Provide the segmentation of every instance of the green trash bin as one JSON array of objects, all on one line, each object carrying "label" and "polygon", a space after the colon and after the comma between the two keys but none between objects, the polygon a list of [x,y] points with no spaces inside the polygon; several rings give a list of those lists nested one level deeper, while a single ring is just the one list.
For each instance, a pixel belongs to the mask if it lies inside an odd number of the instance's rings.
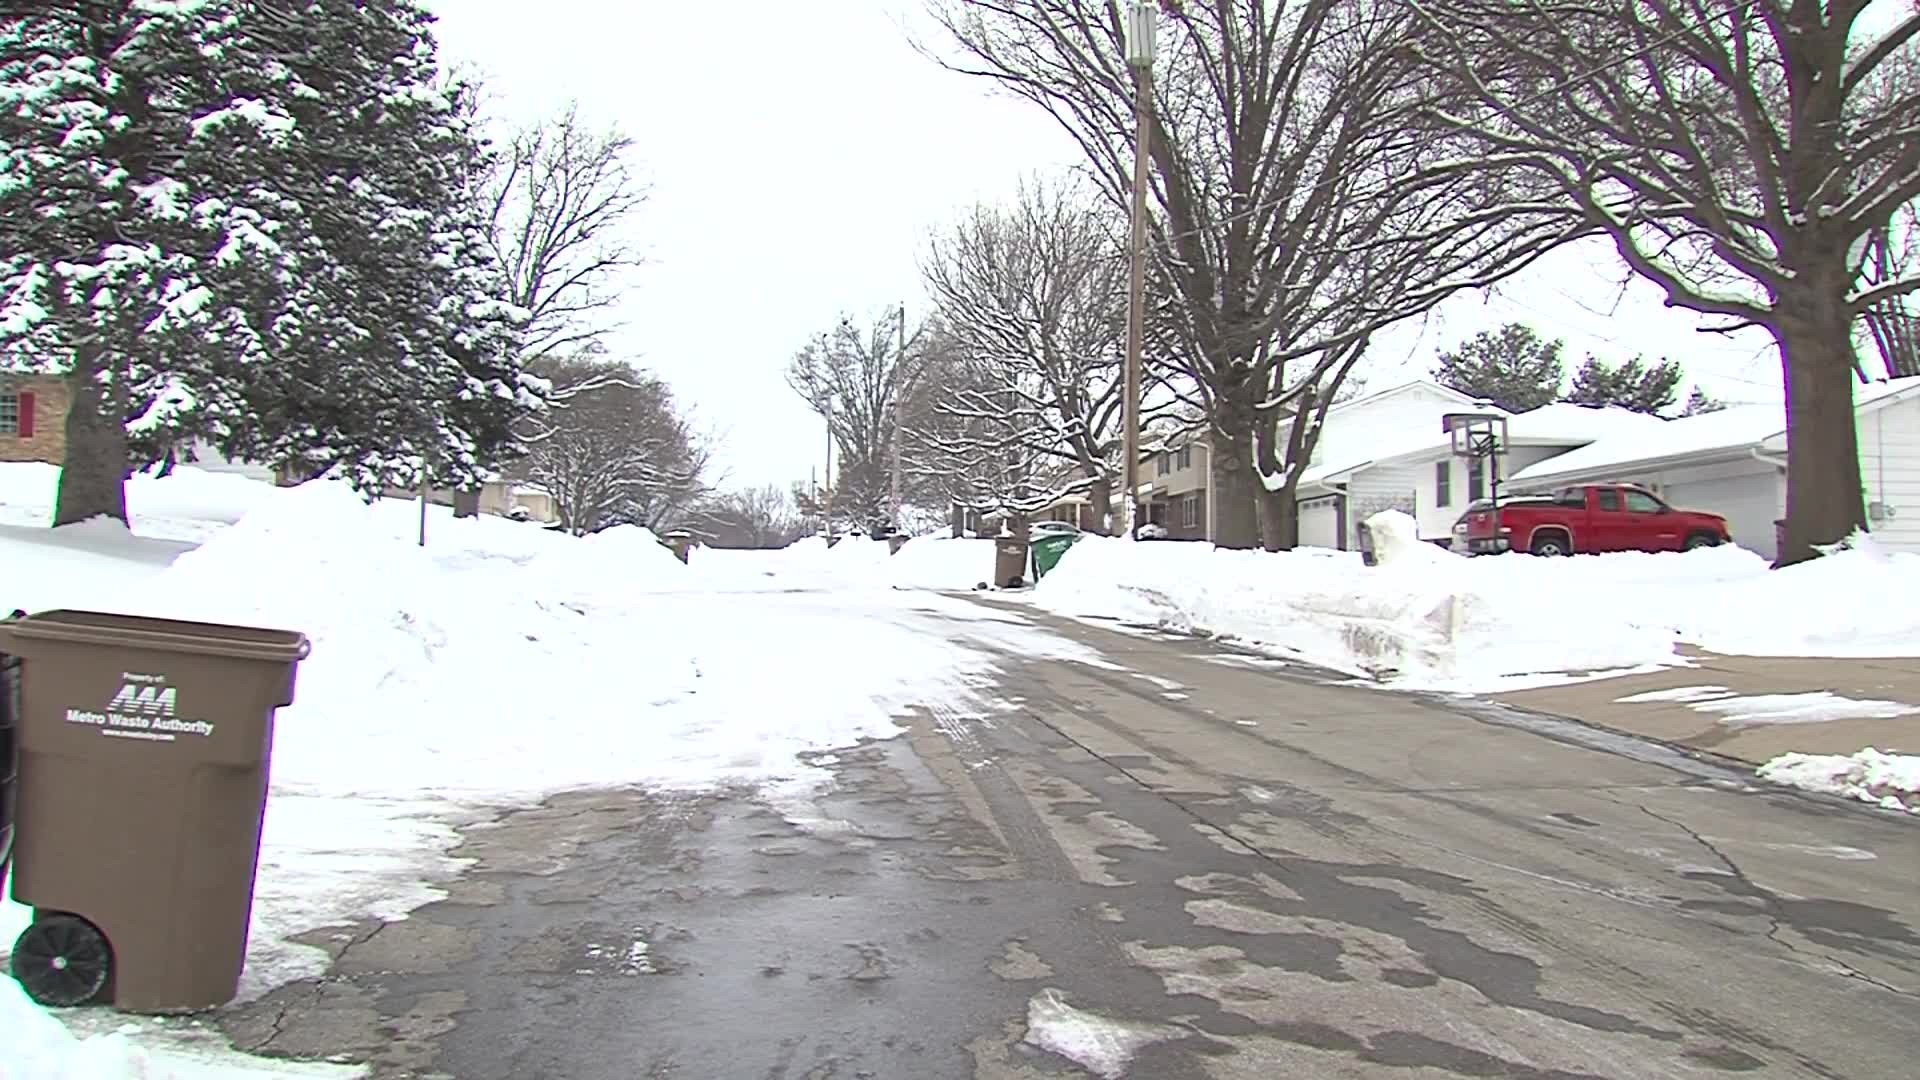
[{"label": "green trash bin", "polygon": [[1034,580],[1038,580],[1057,565],[1066,552],[1079,538],[1077,534],[1067,533],[1036,538],[1031,543],[1031,556]]}]

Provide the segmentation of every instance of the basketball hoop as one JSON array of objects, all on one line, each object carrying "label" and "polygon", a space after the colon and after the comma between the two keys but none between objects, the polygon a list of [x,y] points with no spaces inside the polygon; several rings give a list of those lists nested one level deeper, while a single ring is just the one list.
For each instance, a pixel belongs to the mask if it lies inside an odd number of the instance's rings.
[{"label": "basketball hoop", "polygon": [[1472,459],[1486,459],[1503,453],[1507,445],[1507,417],[1501,414],[1489,413],[1449,413],[1442,417],[1443,430],[1449,435],[1451,451],[1454,456]]}]

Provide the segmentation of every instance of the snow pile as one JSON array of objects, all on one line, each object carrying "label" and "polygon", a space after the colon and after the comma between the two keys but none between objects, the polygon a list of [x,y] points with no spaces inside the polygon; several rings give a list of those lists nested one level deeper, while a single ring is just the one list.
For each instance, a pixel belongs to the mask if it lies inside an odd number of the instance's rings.
[{"label": "snow pile", "polygon": [[1278,554],[1218,550],[1203,544],[1144,543],[1085,537],[1035,589],[1036,603],[1062,614],[1108,618],[1241,640],[1349,673],[1385,678],[1405,687],[1480,692],[1554,681],[1571,675],[1677,663],[1681,643],[1728,654],[1798,656],[1908,656],[1920,654],[1920,555],[1889,554],[1864,541],[1801,566],[1774,572],[1760,556],[1736,547],[1666,554],[1631,553],[1551,559],[1520,555],[1467,559],[1414,539],[1413,520],[1395,510],[1369,518],[1381,564],[1365,568],[1357,554],[1308,549]]},{"label": "snow pile", "polygon": [[681,563],[650,529],[634,525],[623,525],[596,532],[578,540],[562,535],[520,527],[519,542],[538,544],[541,553],[529,563],[531,569],[557,587],[564,587],[570,594],[608,589],[662,589],[685,588],[690,583],[687,565]]},{"label": "snow pile", "polygon": [[1365,568],[1357,554],[1309,550],[1279,554],[1217,550],[1203,545],[1084,538],[1034,590],[1039,603],[1062,614],[1109,616],[1132,622],[1232,638],[1275,649],[1349,673],[1388,677],[1423,686],[1481,685],[1508,677],[1545,671],[1596,670],[1637,666],[1672,654],[1671,636],[1641,626],[1594,628],[1547,604],[1510,605],[1476,585],[1469,562],[1413,539],[1412,519],[1394,512],[1372,519],[1380,565]]},{"label": "snow pile", "polygon": [[1829,793],[1876,804],[1884,808],[1920,814],[1920,756],[1886,754],[1871,747],[1849,756],[1792,753],[1776,758],[1760,768],[1758,774],[1762,779],[1811,791]]},{"label": "snow pile", "polygon": [[972,591],[991,578],[995,555],[994,542],[990,539],[954,539],[946,537],[921,537],[907,541],[885,566],[885,580],[895,588],[955,591]]},{"label": "snow pile", "polygon": [[887,541],[854,536],[840,539],[830,550],[822,537],[810,537],[779,550],[699,550],[692,557],[693,578],[700,588],[728,592],[757,591],[807,591],[885,589],[972,591],[991,577],[994,543],[990,540],[925,537],[908,540],[895,554]]},{"label": "snow pile", "polygon": [[1757,567],[1742,586],[1717,597],[1703,597],[1698,609],[1674,613],[1684,639],[1712,651],[1738,655],[1889,656],[1920,656],[1920,554],[1889,552],[1863,535],[1850,540],[1845,548],[1775,573]]},{"label": "snow pile", "polygon": [[312,1080],[346,1080],[366,1074],[361,1068],[244,1057],[211,1043],[199,1050],[184,1046],[161,1049],[141,1046],[131,1037],[143,1031],[140,1022],[123,1017],[114,1019],[117,1030],[83,1036],[72,1033],[61,1020],[37,1007],[12,979],[0,976],[0,1080],[257,1080],[264,1077],[308,1078]]},{"label": "snow pile", "polygon": [[100,1036],[83,1041],[70,1033],[62,1023],[35,1005],[11,978],[0,978],[0,1032],[5,1032],[4,1060],[0,1060],[0,1078],[7,1080],[100,1080],[167,1075],[154,1071],[148,1055],[120,1036]]}]

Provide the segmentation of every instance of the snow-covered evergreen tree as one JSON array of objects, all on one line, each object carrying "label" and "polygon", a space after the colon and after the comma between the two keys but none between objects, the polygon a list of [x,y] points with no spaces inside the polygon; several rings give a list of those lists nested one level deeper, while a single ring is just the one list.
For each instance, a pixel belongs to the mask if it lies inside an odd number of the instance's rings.
[{"label": "snow-covered evergreen tree", "polygon": [[[291,120],[273,97],[233,94],[217,75],[227,56],[246,51],[235,6],[222,0],[183,3],[121,0],[7,18],[0,39],[0,267],[0,357],[7,366],[67,374],[72,401],[66,423],[67,450],[55,515],[56,524],[103,514],[126,518],[123,483],[128,468],[127,423],[142,432],[174,423],[174,414],[199,407],[208,389],[194,377],[216,351],[238,368],[263,361],[268,346],[259,299],[293,277],[289,253],[277,240],[286,207],[271,189],[252,180],[287,147]],[[246,289],[229,289],[236,277],[223,268],[247,266]]]},{"label": "snow-covered evergreen tree", "polygon": [[56,523],[125,512],[122,484],[130,464],[145,464],[187,437],[209,437],[227,453],[315,469],[338,466],[367,484],[413,477],[424,460],[444,482],[467,483],[511,447],[512,416],[539,403],[538,384],[518,372],[517,323],[468,190],[484,149],[439,79],[429,17],[413,0],[311,0],[294,16],[267,5],[229,0],[104,0],[86,12],[6,16],[0,43],[0,217],[0,363],[67,374],[74,397]]},{"label": "snow-covered evergreen tree", "polygon": [[298,32],[313,47],[292,62],[314,92],[293,109],[309,150],[304,201],[314,209],[309,224],[318,259],[293,307],[302,322],[287,366],[255,395],[249,428],[228,431],[231,448],[301,464],[308,472],[338,466],[366,485],[417,480],[419,466],[428,464],[438,485],[473,485],[514,449],[513,420],[539,403],[539,383],[520,374],[518,327],[525,317],[506,302],[507,284],[486,243],[484,211],[470,196],[488,164],[486,146],[457,100],[467,89],[440,81],[428,17],[412,0],[321,0],[305,10]]}]

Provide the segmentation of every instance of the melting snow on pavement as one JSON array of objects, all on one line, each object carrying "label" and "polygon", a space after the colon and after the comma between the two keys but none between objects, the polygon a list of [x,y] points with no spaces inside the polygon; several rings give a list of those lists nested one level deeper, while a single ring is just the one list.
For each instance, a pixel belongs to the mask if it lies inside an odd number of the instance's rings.
[{"label": "melting snow on pavement", "polygon": [[1615,699],[1621,703],[1679,703],[1699,712],[1720,715],[1721,723],[1731,726],[1818,723],[1852,719],[1890,719],[1920,713],[1920,707],[1899,702],[1870,699],[1853,699],[1827,691],[1784,694],[1738,695],[1724,686],[1698,686],[1646,692]]},{"label": "melting snow on pavement", "polygon": [[1121,1022],[1069,1005],[1059,990],[1048,988],[1031,997],[1028,1007],[1028,1027],[1025,1042],[1070,1060],[1104,1080],[1119,1080],[1138,1053],[1147,1046],[1182,1036],[1182,1030],[1170,1026]]},{"label": "melting snow on pavement", "polygon": [[[138,476],[128,485],[134,529],[103,522],[46,530],[57,472],[39,466],[0,465],[0,558],[9,570],[4,608],[78,607],[302,630],[315,644],[299,671],[296,704],[279,712],[243,1000],[324,969],[324,953],[289,940],[299,933],[373,917],[394,919],[442,895],[435,886],[460,869],[447,855],[460,823],[567,788],[630,785],[682,790],[748,784],[799,806],[831,776],[798,756],[898,734],[894,716],[935,704],[959,715],[986,715],[999,652],[1105,662],[1018,616],[907,587],[958,583],[964,565],[990,566],[990,542],[923,543],[912,562],[890,564],[883,543],[852,542],[737,559],[706,550],[682,566],[642,528],[613,529],[582,540],[494,517],[455,521],[445,509],[430,514],[427,546],[416,546],[417,504],[383,499],[371,507],[339,483],[316,482],[289,489],[187,468],[164,480]],[[94,1057],[118,1055],[123,1067],[86,1076],[170,1075],[113,1038],[124,1020],[103,1009],[63,1015]],[[28,918],[21,907],[0,903],[0,952]],[[158,1055],[178,1030],[162,1024],[133,1039]]]}]

